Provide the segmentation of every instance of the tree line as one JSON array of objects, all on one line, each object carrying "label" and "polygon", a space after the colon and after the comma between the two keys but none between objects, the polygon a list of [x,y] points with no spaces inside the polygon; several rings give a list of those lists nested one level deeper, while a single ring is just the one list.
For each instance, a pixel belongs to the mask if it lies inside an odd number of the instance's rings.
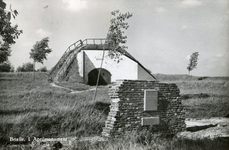
[{"label": "tree line", "polygon": [[15,69],[13,65],[8,61],[6,63],[6,61],[0,64],[0,72],[34,72],[32,71],[39,72],[46,72],[48,71],[46,66],[40,67],[40,68],[36,70],[36,68],[34,71],[34,64],[30,62],[26,63],[25,63],[21,66],[19,66]]},{"label": "tree line", "polygon": [[[0,72],[13,72],[15,71],[14,66],[10,63],[9,59],[8,59],[11,54],[11,50],[10,47],[11,45],[16,43],[15,39],[18,39],[19,35],[23,33],[23,31],[18,29],[18,25],[14,25],[14,27],[11,23],[11,17],[15,18],[18,14],[17,10],[12,10],[11,5],[9,10],[6,10],[6,3],[1,0],[0,1]],[[52,51],[49,47],[48,45],[49,39],[47,36],[40,41],[37,41],[33,46],[30,53],[30,58],[33,59],[34,64],[30,63],[26,63],[16,69],[17,72],[21,72],[40,71],[45,72],[48,70],[45,66],[40,68],[37,70],[35,70],[35,64],[36,62],[44,64],[43,63],[44,59],[47,59],[47,54],[48,54]]]}]

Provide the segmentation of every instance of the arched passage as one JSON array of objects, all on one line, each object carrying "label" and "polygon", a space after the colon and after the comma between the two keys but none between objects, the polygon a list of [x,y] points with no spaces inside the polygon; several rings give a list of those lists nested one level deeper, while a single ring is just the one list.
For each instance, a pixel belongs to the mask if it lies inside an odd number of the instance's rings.
[{"label": "arched passage", "polygon": [[[101,72],[100,74],[99,81],[98,85],[106,85],[111,83],[111,74],[108,70],[101,68]],[[99,71],[99,68],[98,68],[91,70],[88,74],[88,85],[96,85],[97,80]]]}]

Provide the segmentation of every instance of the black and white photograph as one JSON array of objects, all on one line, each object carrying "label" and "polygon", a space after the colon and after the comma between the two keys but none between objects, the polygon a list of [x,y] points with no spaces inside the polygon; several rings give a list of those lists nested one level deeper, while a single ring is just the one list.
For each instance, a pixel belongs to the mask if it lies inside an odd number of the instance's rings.
[{"label": "black and white photograph", "polygon": [[229,150],[229,0],[223,0],[66,0],[0,0],[0,150],[169,150]]}]

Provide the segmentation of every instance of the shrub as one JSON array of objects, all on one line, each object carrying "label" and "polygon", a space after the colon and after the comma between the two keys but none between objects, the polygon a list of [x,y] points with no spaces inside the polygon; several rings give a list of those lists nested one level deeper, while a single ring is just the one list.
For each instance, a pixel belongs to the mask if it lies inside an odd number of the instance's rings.
[{"label": "shrub", "polygon": [[32,72],[33,70],[33,64],[29,62],[24,64],[23,65],[18,67],[16,71],[19,72]]},{"label": "shrub", "polygon": [[211,95],[207,93],[201,93],[197,94],[185,94],[180,97],[184,100],[194,98],[209,98]]},{"label": "shrub", "polygon": [[14,70],[14,68],[9,61],[6,61],[0,64],[0,72],[13,72]]},{"label": "shrub", "polygon": [[36,71],[43,72],[47,72],[47,70],[46,66],[44,66],[40,68]]}]

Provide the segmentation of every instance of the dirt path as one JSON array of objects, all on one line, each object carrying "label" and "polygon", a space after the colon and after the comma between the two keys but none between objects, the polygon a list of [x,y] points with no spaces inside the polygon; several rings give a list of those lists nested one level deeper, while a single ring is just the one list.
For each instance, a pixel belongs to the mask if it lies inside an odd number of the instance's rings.
[{"label": "dirt path", "polygon": [[64,89],[71,91],[70,93],[74,94],[75,93],[80,93],[84,92],[91,91],[95,90],[95,88],[93,88],[86,90],[79,91],[73,90],[69,88],[64,87],[57,85],[54,83],[50,83],[51,86]]},{"label": "dirt path", "polygon": [[219,117],[215,117],[217,118],[203,119],[186,119],[186,123],[187,131],[179,133],[177,136],[179,137],[183,137],[191,139],[212,138],[211,139],[218,137],[229,137],[229,118]]},{"label": "dirt path", "polygon": [[186,119],[185,124],[186,122],[186,127],[199,126],[209,125],[211,124],[215,125],[216,124],[221,126],[228,125],[229,125],[229,118],[221,117],[213,117],[215,118],[205,119]]},{"label": "dirt path", "polygon": [[91,91],[95,90],[95,88],[91,88],[91,89],[79,91],[74,91],[70,92],[73,94],[76,93],[80,93],[84,92]]},{"label": "dirt path", "polygon": [[52,82],[53,83],[50,83],[51,86],[59,88],[68,90],[72,92],[73,92],[73,90],[69,88],[64,87],[57,85],[56,84]]}]

